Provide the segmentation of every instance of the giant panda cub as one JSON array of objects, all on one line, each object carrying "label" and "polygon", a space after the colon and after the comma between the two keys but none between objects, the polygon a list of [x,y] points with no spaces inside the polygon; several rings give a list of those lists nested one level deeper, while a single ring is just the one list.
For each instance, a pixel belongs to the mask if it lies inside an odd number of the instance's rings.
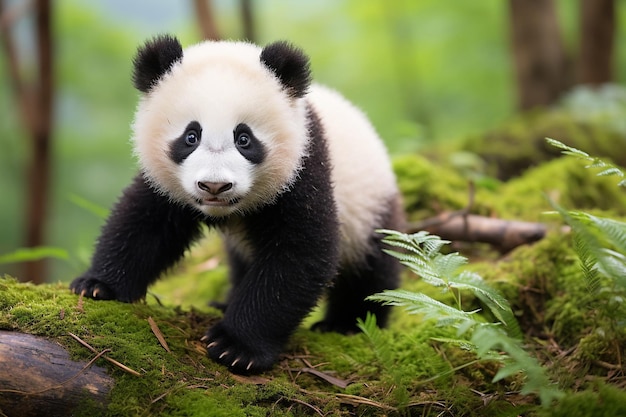
[{"label": "giant panda cub", "polygon": [[261,48],[248,43],[206,41],[183,50],[177,39],[164,34],[146,42],[138,51],[134,60],[133,85],[142,93],[134,118],[132,142],[141,170],[113,208],[97,242],[90,269],[71,283],[72,292],[96,299],[132,302],[145,297],[148,286],[181,258],[192,242],[201,236],[204,224],[222,231],[230,265],[231,288],[222,319],[203,336],[210,357],[238,373],[255,373],[271,368],[291,334],[326,292],[328,307],[323,320],[313,326],[316,330],[349,333],[357,330],[356,321],[369,311],[375,314],[380,325],[387,323],[388,307],[364,300],[369,295],[398,286],[398,263],[382,252],[378,228],[400,229],[403,220],[396,183],[385,148],[367,118],[338,93],[310,82],[309,60],[302,51],[282,41]]}]

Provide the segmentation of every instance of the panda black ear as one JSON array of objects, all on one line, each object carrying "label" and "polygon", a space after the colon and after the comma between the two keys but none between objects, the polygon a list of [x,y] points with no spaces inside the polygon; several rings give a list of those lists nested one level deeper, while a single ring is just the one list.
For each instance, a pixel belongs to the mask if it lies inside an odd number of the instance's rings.
[{"label": "panda black ear", "polygon": [[291,98],[301,98],[306,94],[311,82],[311,75],[309,63],[309,58],[305,55],[303,51],[287,42],[281,41],[267,45],[262,51],[260,57],[261,62],[275,74]]},{"label": "panda black ear", "polygon": [[168,35],[160,35],[148,41],[142,46],[138,50],[133,61],[134,68],[132,78],[134,86],[140,91],[145,93],[149,92],[163,75],[169,71],[174,64],[182,59],[183,53],[182,47],[180,43],[175,37]]}]

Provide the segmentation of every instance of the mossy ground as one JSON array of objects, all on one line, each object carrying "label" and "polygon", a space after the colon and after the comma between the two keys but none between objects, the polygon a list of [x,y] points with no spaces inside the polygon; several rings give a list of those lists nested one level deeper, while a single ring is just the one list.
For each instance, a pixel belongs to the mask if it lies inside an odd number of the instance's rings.
[{"label": "mossy ground", "polygon": [[[476,187],[474,213],[509,219],[549,222],[552,226],[547,237],[534,245],[521,247],[503,256],[478,252],[470,267],[498,288],[512,304],[525,336],[526,348],[538,358],[566,395],[558,404],[543,409],[534,396],[520,396],[521,376],[492,383],[499,366],[490,362],[475,362],[474,355],[433,338],[455,337],[454,330],[441,328],[396,308],[389,327],[382,335],[392,357],[382,359],[365,335],[320,334],[306,329],[322,313],[316,309],[294,336],[274,370],[255,377],[236,376],[209,360],[200,339],[207,327],[220,318],[220,312],[208,306],[207,301],[223,299],[227,291],[227,268],[217,236],[212,236],[191,251],[190,259],[153,287],[145,303],[130,304],[81,300],[67,290],[67,283],[34,286],[6,277],[0,280],[0,328],[47,336],[66,346],[75,359],[88,360],[95,355],[67,335],[72,332],[98,350],[111,349],[108,355],[142,374],[137,377],[100,359],[97,363],[107,367],[116,381],[108,407],[108,415],[235,416],[349,415],[498,416],[601,416],[626,415],[626,399],[623,362],[626,341],[620,308],[614,308],[615,299],[606,293],[592,294],[587,288],[573,251],[569,234],[563,231],[557,217],[543,214],[552,209],[548,198],[569,209],[580,209],[618,218],[626,217],[626,194],[617,187],[615,179],[596,177],[574,159],[560,158],[525,170],[522,176],[505,182],[484,176],[474,176]],[[399,158],[394,162],[407,210],[412,220],[420,220],[446,210],[456,210],[468,205],[468,175],[436,160],[413,155]],[[415,277],[406,273],[402,288],[425,292],[443,301],[447,298]],[[167,353],[150,329],[149,316],[154,319],[172,351]],[[480,307],[475,300],[466,298],[467,308]],[[344,388],[337,386],[338,381],[349,384]]]}]

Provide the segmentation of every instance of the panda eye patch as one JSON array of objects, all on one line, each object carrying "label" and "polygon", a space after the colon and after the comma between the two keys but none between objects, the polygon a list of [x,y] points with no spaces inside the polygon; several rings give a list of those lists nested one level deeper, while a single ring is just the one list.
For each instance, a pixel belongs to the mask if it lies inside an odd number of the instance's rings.
[{"label": "panda eye patch", "polygon": [[202,127],[198,121],[191,121],[181,133],[181,135],[174,140],[171,141],[169,148],[169,156],[175,164],[180,164],[197,149],[201,141]]},{"label": "panda eye patch", "polygon": [[236,148],[242,156],[252,163],[255,164],[259,164],[264,161],[266,153],[265,147],[254,134],[251,128],[246,123],[239,123],[233,131],[234,139],[234,143]]}]

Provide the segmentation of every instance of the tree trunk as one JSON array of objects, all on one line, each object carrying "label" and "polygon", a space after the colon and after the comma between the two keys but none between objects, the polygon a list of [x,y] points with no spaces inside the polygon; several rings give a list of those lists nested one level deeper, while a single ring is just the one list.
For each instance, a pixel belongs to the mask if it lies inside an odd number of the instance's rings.
[{"label": "tree trunk", "polygon": [[[51,169],[51,144],[53,88],[53,64],[51,18],[51,0],[37,0],[33,5],[29,4],[19,9],[14,5],[10,12],[4,2],[0,0],[0,7],[4,20],[1,25],[2,37],[2,45],[7,59],[12,86],[20,111],[21,121],[31,140],[30,159],[26,168],[27,188],[26,200],[25,247],[40,247],[45,241],[45,227],[48,209]],[[26,12],[34,6],[35,11],[36,69],[35,80],[30,84],[24,81],[23,73],[20,69],[19,56],[10,27],[21,14]],[[24,270],[20,278],[24,281],[40,283],[45,281],[45,262],[41,260],[24,264]],[[7,18],[12,11],[12,16]]]},{"label": "tree trunk", "polygon": [[553,0],[510,0],[511,37],[518,91],[518,107],[521,111],[540,106],[547,106],[555,102],[559,97],[571,84],[571,75],[569,74],[568,61],[559,28],[555,6]]},{"label": "tree trunk", "polygon": [[243,29],[243,38],[252,43],[256,42],[256,32],[254,22],[254,16],[253,11],[252,0],[240,0],[241,15],[242,19]]},{"label": "tree trunk", "polygon": [[578,82],[585,84],[598,85],[612,81],[613,77],[613,56],[616,21],[614,0],[581,0],[580,9],[580,21],[581,29],[579,67]]},{"label": "tree trunk", "polygon": [[219,40],[219,34],[213,12],[212,5],[210,0],[194,0],[194,5],[196,14],[202,35],[205,40]]},{"label": "tree trunk", "polygon": [[[34,126],[32,128],[32,157],[28,171],[27,226],[26,247],[35,247],[43,245],[45,238],[45,227],[48,209],[48,200],[51,183],[51,142],[52,120],[53,74],[52,36],[51,25],[51,9],[50,0],[37,0],[35,12],[36,29],[38,73],[36,91]],[[44,282],[46,275],[44,259],[25,264],[25,270],[22,276],[23,280],[38,283]]]}]

